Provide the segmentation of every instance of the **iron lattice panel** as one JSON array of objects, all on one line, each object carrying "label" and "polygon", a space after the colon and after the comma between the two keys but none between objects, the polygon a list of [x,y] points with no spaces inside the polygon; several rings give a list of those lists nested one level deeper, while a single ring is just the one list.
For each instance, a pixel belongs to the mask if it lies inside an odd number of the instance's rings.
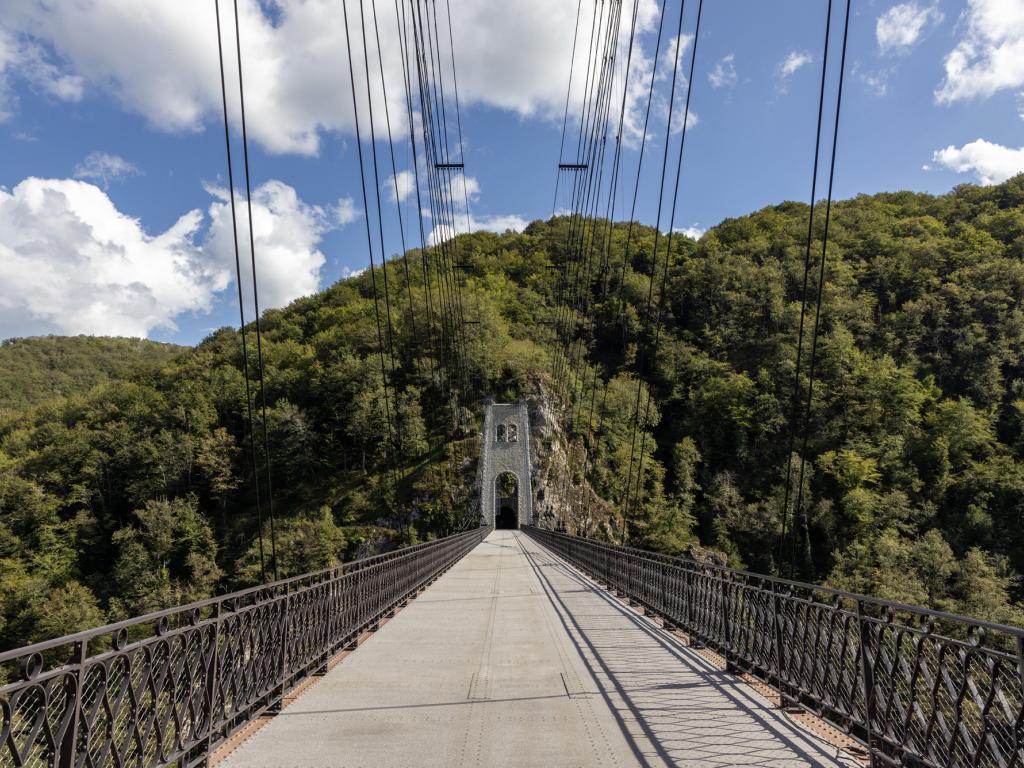
[{"label": "iron lattice panel", "polygon": [[0,768],[114,768],[201,764],[212,748],[251,719],[278,704],[285,693],[309,674],[323,668],[330,657],[429,581],[456,562],[484,538],[491,528],[482,528],[321,571],[226,595],[0,654]]},{"label": "iron lattice panel", "polygon": [[536,540],[603,583],[656,612],[700,642],[723,654],[731,667],[742,669],[773,685],[788,704],[797,704],[834,724],[868,747],[874,765],[896,766],[1024,768],[1024,630],[820,587],[574,537],[529,526],[525,531]]}]

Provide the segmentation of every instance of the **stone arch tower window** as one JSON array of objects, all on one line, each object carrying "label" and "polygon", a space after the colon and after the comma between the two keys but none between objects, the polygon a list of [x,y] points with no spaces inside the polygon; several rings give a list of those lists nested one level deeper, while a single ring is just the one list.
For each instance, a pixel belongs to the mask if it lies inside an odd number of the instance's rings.
[{"label": "stone arch tower window", "polygon": [[507,427],[507,438],[509,442],[517,442],[517,425],[510,423]]},{"label": "stone arch tower window", "polygon": [[506,432],[506,428],[504,424],[498,424],[496,430],[496,441],[505,441]]}]

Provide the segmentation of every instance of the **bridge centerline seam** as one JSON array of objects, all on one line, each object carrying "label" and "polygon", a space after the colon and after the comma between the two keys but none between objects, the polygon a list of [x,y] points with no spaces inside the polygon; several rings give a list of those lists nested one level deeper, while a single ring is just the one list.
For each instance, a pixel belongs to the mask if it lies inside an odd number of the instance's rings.
[{"label": "bridge centerline seam", "polygon": [[[590,716],[585,718],[581,712],[581,721],[590,736],[592,748],[596,749],[593,737],[590,733],[590,722],[598,720],[591,700],[591,693],[600,694],[601,683],[593,674],[577,643],[566,632],[556,633],[552,613],[557,617],[557,608],[545,594],[544,587],[534,569],[530,569],[531,580],[542,589],[538,596],[545,597],[541,611],[549,639],[557,652],[562,670],[562,682],[568,698],[573,701],[578,711],[587,708]],[[571,693],[565,676],[570,670],[576,679],[579,688],[583,689],[583,683],[579,673],[578,665],[583,665],[597,689],[596,691],[579,691],[583,696],[575,696]],[[519,549],[525,556],[525,548],[522,541],[524,535],[516,530],[513,537]],[[570,661],[569,650],[566,646],[566,641],[571,643],[576,653],[576,664]],[[606,754],[614,755],[605,733],[601,733],[606,749]],[[598,761],[603,762],[601,754],[594,754]]]}]

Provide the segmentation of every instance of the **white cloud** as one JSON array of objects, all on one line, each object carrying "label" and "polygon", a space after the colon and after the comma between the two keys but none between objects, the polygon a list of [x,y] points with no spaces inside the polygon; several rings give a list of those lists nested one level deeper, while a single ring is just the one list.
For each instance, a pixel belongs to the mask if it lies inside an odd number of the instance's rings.
[{"label": "white cloud", "polygon": [[33,89],[63,101],[79,101],[83,97],[85,81],[80,75],[63,72],[49,60],[40,45],[30,40],[18,38],[0,26],[0,122],[10,118],[16,106],[13,84],[14,79],[23,80]]},{"label": "white cloud", "polygon": [[[686,81],[685,73],[687,62],[687,52],[693,41],[693,35],[684,33],[669,37],[663,45],[662,60],[660,65],[658,77],[663,80],[671,77],[673,66],[678,56],[678,71],[677,84],[681,81],[684,85]],[[677,45],[681,46],[677,55]]]},{"label": "white cloud", "polygon": [[861,81],[865,86],[869,93],[877,97],[882,97],[888,94],[889,90],[888,82],[891,71],[887,69],[875,71],[858,72],[858,75]]},{"label": "white cloud", "polygon": [[779,76],[784,79],[790,77],[801,68],[813,61],[813,56],[809,52],[801,51],[791,51],[779,65],[778,70]]},{"label": "white cloud", "polygon": [[688,238],[695,240],[699,240],[707,230],[704,228],[699,227],[699,225],[695,224],[690,226],[681,228],[676,228],[674,231]]},{"label": "white cloud", "polygon": [[988,97],[1000,90],[1024,86],[1024,4],[1019,0],[969,0],[962,19],[967,32],[945,59],[945,78],[934,94],[939,103],[949,104],[959,100]]},{"label": "white cloud", "polygon": [[11,69],[17,60],[16,44],[12,36],[6,33],[2,26],[0,26],[0,123],[10,118],[15,107],[10,80]]},{"label": "white cloud", "polygon": [[354,221],[360,217],[361,213],[355,205],[354,200],[350,197],[346,197],[341,199],[334,210],[336,223],[340,226],[346,225]]},{"label": "white cloud", "polygon": [[[652,98],[652,115],[648,131],[648,140],[652,140],[656,134],[658,125],[664,125],[669,113],[670,89],[677,44],[679,45],[675,100],[672,106],[672,118],[669,134],[677,134],[682,130],[684,117],[686,113],[685,105],[689,83],[686,73],[689,62],[686,52],[693,43],[693,35],[683,34],[677,36],[673,36],[664,44],[656,76],[656,82],[664,85],[660,91],[656,88]],[[646,108],[646,101],[649,91],[651,66],[647,66],[636,95],[636,102],[634,109]],[[624,127],[624,144],[636,147],[642,134],[642,125],[637,124],[635,135],[631,136]],[[692,127],[699,122],[698,115],[691,106],[686,122],[688,127]]]},{"label": "white cloud", "polygon": [[876,39],[881,55],[908,53],[927,30],[941,23],[944,17],[940,10],[935,6],[922,6],[916,2],[906,2],[893,6],[879,16],[876,23]]},{"label": "white cloud", "polygon": [[403,170],[394,175],[390,176],[387,181],[387,185],[389,189],[388,196],[389,200],[394,199],[397,191],[398,201],[403,202],[409,198],[415,191],[415,174],[411,171],[407,170]]},{"label": "white cloud", "polygon": [[[521,232],[530,222],[518,215],[512,214],[488,216],[479,218],[475,217],[470,217],[470,226],[473,232],[480,231],[488,231],[500,233],[510,231]],[[434,227],[429,237],[430,244],[434,245],[452,238],[452,227],[446,223]],[[456,217],[455,234],[464,234],[466,230],[466,216]]]},{"label": "white cloud", "polygon": [[692,128],[699,123],[699,117],[695,111],[691,108],[687,114],[684,103],[680,103],[678,96],[677,98],[677,104],[673,115],[670,133],[677,134],[682,131],[684,118],[686,115],[686,124],[688,128]]},{"label": "white cloud", "polygon": [[[40,3],[36,0],[6,0],[2,23],[10,39],[37,52],[35,68],[45,74],[46,87],[62,98],[80,98],[85,85],[111,93],[126,110],[142,115],[152,126],[168,132],[197,131],[220,120],[221,107],[213,4],[207,0],[91,0],[87,2]],[[239,0],[245,71],[247,116],[250,137],[272,152],[316,154],[324,133],[351,134],[354,127],[343,21],[337,2],[308,0],[286,3]],[[496,4],[492,0],[463,0],[452,17],[461,105],[483,104],[530,116],[560,120],[564,109],[572,39],[577,9],[573,3],[532,0]],[[398,137],[407,133],[403,71],[394,11],[377,4],[392,132]],[[229,2],[221,4],[230,104],[237,105],[237,78],[232,58],[234,26]],[[583,82],[587,56],[577,56],[569,111],[574,115],[581,113],[585,97]],[[637,35],[650,30],[659,17],[656,0],[640,0],[637,19]],[[370,73],[378,132],[385,130],[379,74]],[[352,53],[355,63],[362,59],[358,4],[349,4],[350,24],[356,24]],[[628,44],[628,25],[623,23],[618,42],[622,61]],[[641,70],[650,54],[634,50],[635,73]],[[580,20],[580,47],[586,48],[591,27]],[[357,91],[364,108],[367,90],[357,70]],[[589,19],[595,0],[585,0],[580,19]],[[371,72],[376,67],[375,35],[370,35]],[[612,4],[601,3],[603,18]],[[443,71],[450,82],[449,62]],[[638,119],[630,114],[630,129]],[[629,105],[635,107],[631,86]]]},{"label": "white cloud", "polygon": [[229,274],[224,265],[211,263],[195,241],[203,216],[197,209],[184,214],[169,230],[155,236],[147,234],[138,221],[118,211],[104,192],[94,185],[79,181],[27,178],[9,193],[0,189],[0,337],[50,332],[145,336],[154,328],[174,328],[173,318],[181,313],[209,311],[214,294],[228,286]]},{"label": "white cloud", "polygon": [[[522,116],[539,116],[561,121],[566,98],[566,86],[571,60],[571,45],[577,9],[576,3],[545,0],[521,0],[497,3],[492,0],[460,0],[453,22],[459,71],[460,98],[465,91],[472,100],[513,111]],[[569,109],[578,115],[582,110],[586,95],[584,87],[587,56],[576,55]],[[636,26],[637,37],[653,28],[658,19],[657,0],[641,0],[638,7]],[[588,49],[595,1],[582,0],[577,51]],[[629,23],[622,23],[619,33],[617,59],[625,63],[629,40]],[[649,54],[635,47],[631,67],[634,78]],[[621,103],[622,91],[620,82],[613,91],[612,103]],[[604,3],[601,18],[606,21],[611,3]]]},{"label": "white cloud", "polygon": [[[226,189],[210,189],[214,199],[209,208],[209,227],[203,236],[204,214],[199,210],[188,211],[172,227],[156,235],[147,233],[140,221],[121,212],[99,186],[78,180],[27,178],[9,192],[0,188],[0,337],[46,333],[145,336],[155,329],[175,329],[175,319],[184,313],[209,312],[218,294],[230,285],[234,277],[234,251]],[[270,181],[253,191],[253,213],[261,308],[276,307],[318,288],[323,257],[317,247],[323,234],[355,213],[349,199],[327,209],[302,203],[292,188],[278,181]],[[238,198],[237,207],[244,287],[248,295],[248,228],[244,200]]]},{"label": "white cloud", "polygon": [[[329,209],[304,203],[293,188],[280,181],[271,180],[253,190],[252,202],[254,235],[261,309],[282,306],[297,298],[314,292],[319,288],[321,268],[326,260],[317,247],[323,235],[340,224],[347,215],[349,222],[355,217],[351,199],[342,200],[336,208]],[[203,250],[218,264],[233,269],[234,251],[231,228],[231,215],[227,189],[206,187],[216,201],[208,208],[212,226]],[[242,282],[244,296],[251,296],[251,272],[245,268],[249,256],[248,211],[244,198],[236,194],[236,213],[238,221],[239,243],[243,258]],[[251,312],[254,307],[246,306],[247,312]]]},{"label": "white cloud", "polygon": [[973,173],[981,184],[986,185],[1002,182],[1024,170],[1024,147],[1016,149],[995,144],[982,139],[958,147],[951,145],[934,153],[933,161],[951,170],[961,173]]},{"label": "white cloud", "polygon": [[[653,57],[646,55],[640,48],[635,48],[630,64],[630,71],[625,93],[626,105],[623,115],[622,140],[624,145],[633,148],[637,148],[643,135],[643,118],[654,61]],[[617,91],[618,100],[612,102],[619,104],[621,109],[623,94]]]},{"label": "white cloud", "polygon": [[731,87],[736,84],[738,77],[734,63],[734,54],[730,53],[719,61],[708,75],[709,81],[713,88]]},{"label": "white cloud", "polygon": [[341,279],[348,279],[358,277],[366,272],[367,268],[365,267],[358,269],[353,269],[347,266],[344,266],[341,271]]},{"label": "white cloud", "polygon": [[100,152],[92,152],[83,161],[76,166],[74,173],[76,178],[102,182],[104,189],[108,188],[110,182],[132,175],[136,175],[140,173],[139,169],[134,165],[118,155]]},{"label": "white cloud", "polygon": [[475,177],[469,176],[463,176],[464,182],[464,195],[469,197],[470,200],[478,198],[481,190],[479,182]]}]

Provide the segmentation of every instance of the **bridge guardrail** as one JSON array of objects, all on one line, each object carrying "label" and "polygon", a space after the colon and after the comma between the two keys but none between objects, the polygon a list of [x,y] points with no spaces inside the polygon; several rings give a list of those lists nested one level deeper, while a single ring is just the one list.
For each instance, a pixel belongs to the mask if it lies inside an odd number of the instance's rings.
[{"label": "bridge guardrail", "polygon": [[1024,766],[1024,629],[1016,628],[822,587],[575,537],[528,526],[527,534],[599,581],[635,600],[699,642],[721,654],[732,669],[745,671],[777,688],[785,705],[798,705],[840,728],[866,747],[873,765],[901,766],[1010,768]]},{"label": "bridge guardrail", "polygon": [[429,581],[451,566],[481,541],[490,529],[483,527],[430,542],[93,629],[0,654],[0,766],[75,768],[82,766],[195,766],[204,764],[212,749],[242,726],[280,703],[284,694],[309,675],[325,667],[329,659]]}]

